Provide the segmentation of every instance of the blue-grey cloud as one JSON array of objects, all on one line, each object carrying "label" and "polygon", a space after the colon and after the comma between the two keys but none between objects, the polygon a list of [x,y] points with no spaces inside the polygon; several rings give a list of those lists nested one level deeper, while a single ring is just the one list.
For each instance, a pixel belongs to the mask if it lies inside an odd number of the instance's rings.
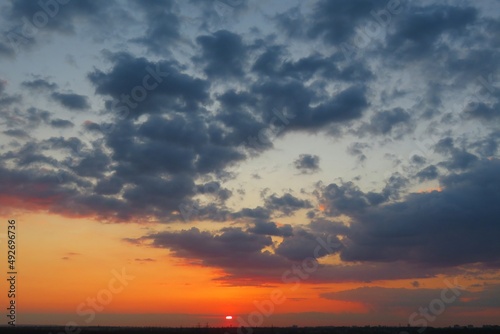
[{"label": "blue-grey cloud", "polygon": [[74,127],[74,125],[72,121],[57,118],[50,121],[50,125],[55,128],[70,128]]},{"label": "blue-grey cloud", "polygon": [[[361,205],[354,205],[361,210],[349,211],[354,220],[348,235],[351,241],[350,245],[341,253],[341,259],[348,261],[393,261],[400,260],[430,266],[453,266],[481,262],[490,266],[500,266],[500,259],[497,254],[494,237],[498,232],[498,224],[495,223],[500,213],[497,204],[500,194],[498,185],[500,181],[497,171],[499,166],[499,160],[486,160],[480,162],[467,172],[449,175],[440,178],[443,190],[409,195],[402,201],[381,206],[370,206],[366,201]],[[331,204],[340,209],[335,201]]]},{"label": "blue-grey cloud", "polygon": [[51,94],[52,98],[63,106],[71,110],[85,110],[91,107],[87,97],[82,95],[71,93],[63,93],[55,92]]},{"label": "blue-grey cloud", "polygon": [[320,168],[319,165],[320,157],[316,155],[306,154],[301,154],[294,162],[294,167],[304,174],[317,172]]}]

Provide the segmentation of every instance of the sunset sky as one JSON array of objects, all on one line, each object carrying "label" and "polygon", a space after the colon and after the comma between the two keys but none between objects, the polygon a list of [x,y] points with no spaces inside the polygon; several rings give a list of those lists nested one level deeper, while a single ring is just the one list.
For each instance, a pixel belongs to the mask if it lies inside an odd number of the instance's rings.
[{"label": "sunset sky", "polygon": [[[0,254],[2,276],[7,272],[7,220],[17,221],[17,324],[169,326],[210,326],[401,325],[417,327],[500,323],[500,5],[499,1],[300,0],[108,0],[16,0],[0,2]],[[1,279],[0,295],[7,296],[7,280]],[[9,301],[2,297],[3,311]]]}]

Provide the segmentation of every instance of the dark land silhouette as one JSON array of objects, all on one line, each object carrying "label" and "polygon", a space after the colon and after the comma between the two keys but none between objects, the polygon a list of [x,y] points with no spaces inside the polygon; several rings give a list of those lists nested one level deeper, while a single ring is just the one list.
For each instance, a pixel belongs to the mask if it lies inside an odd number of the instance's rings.
[{"label": "dark land silhouette", "polygon": [[486,326],[482,327],[462,326],[458,326],[442,328],[435,328],[429,327],[424,330],[418,327],[388,327],[384,326],[342,327],[327,326],[317,327],[264,327],[252,328],[220,327],[118,327],[107,326],[89,327],[69,328],[67,331],[64,326],[25,326],[7,327],[1,326],[0,332],[4,334],[85,334],[111,333],[122,334],[191,334],[495,334],[500,333],[500,326]]}]

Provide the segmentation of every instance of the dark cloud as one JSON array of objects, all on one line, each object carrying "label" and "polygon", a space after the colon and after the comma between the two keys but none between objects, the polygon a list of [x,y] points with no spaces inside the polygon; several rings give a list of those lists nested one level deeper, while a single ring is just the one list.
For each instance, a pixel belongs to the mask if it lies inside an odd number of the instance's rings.
[{"label": "dark cloud", "polygon": [[299,170],[302,174],[305,174],[317,172],[320,169],[319,166],[320,157],[316,155],[306,154],[301,154],[298,159],[295,160],[294,163],[295,168]]},{"label": "dark cloud", "polygon": [[21,129],[11,129],[3,131],[3,133],[9,136],[16,138],[28,138],[30,137],[28,133],[25,131]]},{"label": "dark cloud", "polygon": [[194,181],[190,178],[184,175],[174,176],[167,180],[163,180],[157,177],[143,175],[138,177],[134,185],[129,185],[123,194],[123,197],[129,204],[134,211],[138,213],[147,211],[149,216],[169,216],[171,211],[178,210],[185,198],[194,194]]},{"label": "dark cloud", "polygon": [[357,158],[358,162],[364,162],[367,158],[365,154],[364,153],[365,149],[370,148],[372,147],[366,143],[357,142],[353,143],[348,146],[346,152]]},{"label": "dark cloud", "polygon": [[[441,298],[441,291],[448,286],[444,285],[442,289],[429,289],[421,288],[417,289],[395,288],[373,287],[364,287],[337,292],[322,293],[320,296],[327,299],[341,301],[352,301],[364,304],[371,309],[371,312],[380,313],[384,310],[390,309],[392,310],[397,309],[404,310],[410,314],[423,305],[427,305],[436,298]],[[451,291],[445,295],[449,298],[453,298],[454,302],[458,302],[457,296]],[[463,297],[464,291],[462,290],[457,290],[460,297]],[[454,284],[452,279],[449,284]],[[384,296],[383,301],[379,296]]]},{"label": "dark cloud", "polygon": [[385,179],[386,183],[381,193],[385,199],[391,200],[395,200],[400,198],[400,194],[405,190],[409,183],[409,179],[398,172],[394,172],[386,181]]},{"label": "dark cloud", "polygon": [[467,169],[471,166],[478,161],[478,157],[475,155],[464,150],[455,149],[451,154],[451,159],[442,163],[445,167],[451,170],[462,170]]},{"label": "dark cloud", "polygon": [[[181,173],[190,174],[215,172],[244,158],[235,148],[211,144],[206,133],[206,125],[196,120],[187,120],[180,115],[170,120],[153,116],[138,129],[131,123],[127,121],[122,121],[115,131],[107,137],[107,144],[113,151],[113,159],[120,165],[119,170],[120,174],[132,176],[138,173],[170,173],[174,174]],[[141,142],[134,141],[135,137],[142,138]],[[154,164],[150,161],[154,156]]]},{"label": "dark cloud", "polygon": [[[409,265],[402,262],[392,263],[373,263],[361,262],[363,263],[346,265],[342,264],[336,265],[318,265],[317,270],[310,274],[302,272],[302,277],[306,277],[307,283],[312,284],[320,284],[352,282],[365,282],[363,283],[390,280],[404,279],[427,278],[434,277],[444,272],[451,275],[459,273],[457,270],[450,270],[430,268],[423,268],[419,266]],[[217,279],[232,285],[249,285],[249,282],[270,282],[294,284],[293,287],[302,280],[298,275],[293,274],[293,270],[297,268],[297,264],[287,262],[288,267],[285,271],[283,268],[277,268],[269,271],[265,270],[253,271],[241,269],[239,270],[227,270],[228,274]],[[309,255],[306,261],[311,268],[317,264],[317,261],[313,260],[314,252]],[[336,248],[328,248],[328,252],[334,251]]]},{"label": "dark cloud", "polygon": [[4,95],[3,94],[5,93],[5,89],[7,85],[7,82],[3,80],[0,80],[0,94]]},{"label": "dark cloud", "polygon": [[309,110],[303,110],[295,115],[296,117],[291,120],[291,126],[299,128],[319,128],[333,122],[340,122],[352,120],[360,117],[368,105],[368,103],[365,95],[366,91],[364,87],[360,86],[352,86],[338,93],[334,97],[314,108],[310,108]]},{"label": "dark cloud", "polygon": [[495,105],[488,105],[484,103],[473,103],[472,105],[468,105],[465,110],[466,117],[481,119],[487,121],[493,121],[500,117],[500,103],[496,103]]},{"label": "dark cloud", "polygon": [[311,203],[307,200],[303,200],[299,199],[288,193],[287,193],[280,197],[274,194],[265,199],[265,206],[270,210],[276,212],[280,212],[286,215],[290,215],[297,210],[304,209],[312,207]]},{"label": "dark cloud", "polygon": [[255,72],[265,76],[269,76],[276,75],[278,71],[279,67],[281,67],[284,59],[283,58],[286,54],[286,50],[283,46],[277,45],[272,45],[266,49],[256,60],[251,69]]},{"label": "dark cloud", "polygon": [[152,262],[156,262],[156,260],[152,258],[135,258],[134,261],[142,263]]},{"label": "dark cloud", "polygon": [[317,73],[321,75],[321,77],[328,78],[336,78],[341,76],[338,69],[335,65],[335,60],[330,57],[323,57],[317,54],[314,54],[300,59],[294,62],[289,60],[283,62],[283,63],[277,74],[281,77],[288,77],[300,80],[307,80]]},{"label": "dark cloud", "polygon": [[[84,0],[59,6],[59,12],[29,44],[43,38],[50,42],[54,32],[72,34],[95,25],[102,35],[112,31],[101,27],[127,23],[125,34],[104,45],[125,50],[122,43],[133,41],[149,58],[132,52],[102,51],[103,62],[87,74],[98,100],[79,91],[63,94],[64,81],[36,75],[19,79],[26,92],[54,100],[65,108],[61,115],[22,104],[31,100],[7,93],[7,81],[0,81],[0,112],[2,116],[2,135],[22,139],[5,145],[0,157],[0,197],[10,205],[75,217],[90,216],[104,222],[133,221],[177,222],[193,220],[235,225],[208,232],[195,229],[155,233],[132,241],[138,244],[168,249],[175,257],[221,270],[223,283],[279,282],[284,271],[315,253],[320,237],[338,245],[334,250],[322,248],[316,257],[339,253],[343,263],[332,265],[330,261],[313,262],[319,266],[309,283],[425,278],[458,272],[458,266],[475,264],[497,268],[500,264],[496,243],[499,195],[498,166],[498,84],[491,81],[477,91],[472,105],[460,99],[479,74],[489,78],[498,68],[498,20],[483,16],[480,10],[461,5],[403,4],[408,9],[392,16],[365,55],[347,62],[341,50],[345,44],[354,42],[366,25],[378,22],[380,12],[389,6],[388,0],[318,1],[310,7],[295,7],[273,16],[281,31],[271,32],[259,26],[242,33],[225,23],[245,13],[251,3],[225,0],[191,0],[187,8],[183,2],[164,0],[146,2],[128,1],[133,6],[116,6],[114,1],[96,2]],[[318,183],[312,195],[303,190],[299,199],[291,189],[282,195],[262,195],[262,204],[249,208],[235,201],[234,190],[243,195],[242,185],[226,186],[224,182],[235,179],[238,165],[272,148],[274,138],[288,140],[293,132],[324,133],[336,139],[348,134],[347,152],[369,169],[370,159],[380,153],[377,146],[427,128],[422,136],[435,135],[425,147],[438,155],[412,155],[397,173],[388,169],[384,183],[359,183],[344,181],[328,184]],[[41,7],[38,2],[10,1],[2,15],[17,34],[24,18],[30,19]],[[35,129],[65,133],[74,127],[65,110],[89,111],[91,101],[105,100],[72,135],[34,140]],[[294,161],[294,167],[304,173],[318,172],[320,157],[306,152]],[[273,220],[280,216],[290,216],[305,213],[308,220],[282,225]],[[440,185],[434,191],[418,193],[408,192],[431,180]],[[12,45],[0,44],[0,56],[13,56]],[[390,291],[356,291],[368,298]],[[448,105],[451,98],[453,103],[467,108],[455,111]],[[465,123],[463,137],[455,128]]]},{"label": "dark cloud", "polygon": [[[0,106],[5,108],[13,105],[22,101],[22,98],[18,95],[12,95],[2,94],[2,95],[0,98]],[[2,110],[3,112],[5,111],[3,110]]]},{"label": "dark cloud", "polygon": [[91,133],[96,133],[103,134],[107,132],[108,130],[113,131],[113,125],[108,123],[103,123],[101,124],[95,123],[91,121],[86,121],[82,124],[82,128],[86,131],[87,131]]},{"label": "dark cloud", "polygon": [[489,158],[495,155],[498,151],[500,143],[500,131],[496,130],[498,131],[493,131],[489,134],[483,139],[478,140],[471,143],[471,148],[476,150],[477,154],[481,157],[485,158]]},{"label": "dark cloud", "polygon": [[101,179],[94,189],[94,190],[97,194],[104,195],[113,195],[118,194],[121,190],[123,186],[123,180],[117,177],[113,176],[112,177],[106,178]]},{"label": "dark cloud", "polygon": [[284,263],[279,257],[263,250],[264,248],[272,245],[272,241],[269,236],[247,233],[238,228],[224,228],[219,233],[215,234],[195,228],[190,229],[176,232],[162,232],[141,238],[144,240],[151,240],[153,247],[167,248],[172,251],[174,256],[190,259],[197,259],[201,261],[201,264],[220,267],[228,269],[236,269],[244,267],[247,269],[260,269],[265,270],[266,267],[271,269],[277,266],[282,268]]},{"label": "dark cloud", "polygon": [[289,59],[289,52],[287,48],[281,45],[272,44],[265,46],[265,50],[256,60],[251,69],[254,72],[264,77],[269,77],[275,79],[293,79],[301,81],[309,80],[313,78],[324,79],[325,81],[336,80],[348,82],[365,83],[374,78],[373,74],[364,62],[352,62],[354,63],[341,66],[338,55],[328,56],[324,56],[318,53],[314,53],[296,60]]},{"label": "dark cloud", "polygon": [[314,11],[308,23],[307,36],[314,38],[321,37],[327,44],[337,45],[350,39],[356,34],[356,27],[368,19],[373,20],[370,16],[370,11],[376,11],[386,5],[387,2],[382,1],[357,0],[348,2],[340,1],[334,1],[322,0],[315,3]]},{"label": "dark cloud", "polygon": [[[114,7],[114,1],[96,2],[89,0],[83,0],[61,4],[58,2],[53,3],[49,2],[35,2],[27,0],[21,0],[19,1],[11,1],[10,6],[4,16],[11,22],[16,25],[21,23],[23,18],[32,24],[36,22],[39,28],[42,27],[46,30],[67,34],[76,32],[76,22],[83,19],[89,21],[93,24],[100,25],[106,21],[107,13]],[[18,32],[17,28],[12,32]],[[19,28],[19,33],[23,32]]]},{"label": "dark cloud", "polygon": [[50,121],[50,125],[55,128],[70,128],[74,127],[74,125],[71,121],[57,118]]},{"label": "dark cloud", "polygon": [[386,198],[381,194],[373,192],[365,193],[358,188],[353,182],[347,182],[340,185],[334,184],[329,184],[321,190],[322,195],[321,196],[322,201],[328,205],[325,209],[326,213],[333,216],[344,214],[348,214],[360,211],[372,205],[376,205],[386,201]]},{"label": "dark cloud", "polygon": [[262,235],[280,236],[287,237],[293,235],[293,229],[291,225],[287,224],[280,226],[273,222],[268,222],[258,221],[254,223],[254,226],[248,229],[249,232]]},{"label": "dark cloud", "polygon": [[11,46],[6,43],[2,41],[0,41],[0,56],[3,57],[10,58],[14,56],[15,55],[15,51],[14,50]]},{"label": "dark cloud", "polygon": [[244,159],[246,155],[244,155],[234,148],[230,148],[217,145],[206,145],[201,148],[196,166],[199,171],[203,173],[215,172],[215,171],[223,169],[225,167],[233,164]]},{"label": "dark cloud", "polygon": [[396,137],[400,137],[405,134],[410,133],[412,128],[415,128],[411,123],[411,118],[409,113],[401,108],[395,108],[390,110],[381,111],[372,116],[368,124],[361,127],[359,131],[362,133],[364,132],[368,132],[375,135],[386,135],[394,133]]},{"label": "dark cloud", "polygon": [[195,56],[194,60],[205,65],[204,71],[209,78],[241,78],[244,74],[243,68],[247,57],[247,51],[240,35],[224,30],[220,30],[211,35],[201,36],[197,37],[196,41],[202,47],[202,54],[199,58]]},{"label": "dark cloud", "polygon": [[312,220],[308,226],[311,230],[317,234],[328,235],[346,235],[349,230],[348,226],[340,222],[331,221],[326,219],[321,218],[319,219]]},{"label": "dark cloud", "polygon": [[232,191],[228,189],[223,187],[221,183],[217,181],[211,181],[204,184],[197,185],[197,190],[198,194],[211,196],[213,200],[223,203],[229,199],[232,195]]},{"label": "dark cloud", "polygon": [[[465,306],[473,308],[494,307],[499,307],[498,299],[500,292],[500,287],[496,285],[489,286],[484,288],[479,291],[474,291],[465,286],[461,285],[459,280],[445,279],[442,288],[433,289],[425,288],[412,289],[400,288],[368,287],[362,287],[350,290],[322,293],[321,297],[328,299],[341,301],[360,302],[371,308],[372,312],[380,312],[388,308],[395,309],[404,309],[413,312],[423,305],[429,305],[429,301],[436,299],[442,299],[442,293],[443,289],[449,291],[444,295],[452,301],[454,306],[459,309]],[[418,281],[414,281],[416,285],[418,288]],[[456,290],[452,290],[455,286],[457,286]],[[382,294],[385,298],[379,298]]]},{"label": "dark cloud", "polygon": [[438,169],[435,165],[431,165],[419,171],[416,175],[421,181],[432,180],[437,179],[439,175]]},{"label": "dark cloud", "polygon": [[[13,159],[17,166],[27,168],[45,165],[57,169],[52,172],[46,171],[47,176],[27,177],[25,182],[36,187],[39,179],[52,178],[50,188],[54,191],[60,191],[65,201],[49,200],[39,202],[45,204],[48,211],[65,215],[86,215],[97,216],[106,221],[118,221],[127,220],[133,217],[161,217],[167,221],[183,219],[178,215],[181,204],[196,194],[194,179],[182,170],[176,170],[174,166],[170,166],[170,159],[164,166],[168,172],[161,167],[148,165],[143,157],[143,162],[134,159],[139,155],[145,154],[148,150],[132,150],[130,158],[136,165],[132,165],[125,160],[116,159],[102,148],[102,141],[87,144],[76,138],[53,137],[36,145],[26,145],[16,152],[10,152],[4,155],[3,159]],[[45,154],[47,150],[60,150],[65,159],[59,161]],[[220,195],[227,199],[230,195],[227,189],[221,188]],[[13,178],[12,188],[19,187],[18,178]],[[13,192],[10,197],[24,196],[20,193]],[[135,170],[149,170],[149,173],[135,172]],[[95,186],[87,180],[97,180]],[[78,187],[68,188],[71,184],[78,184]],[[108,174],[113,174],[112,178],[104,176]]]},{"label": "dark cloud", "polygon": [[49,122],[51,117],[51,113],[47,111],[31,107],[27,109],[13,108],[7,108],[0,110],[3,115],[3,120],[6,127],[11,128],[19,128],[32,130],[36,128]]},{"label": "dark cloud", "polygon": [[174,1],[168,0],[160,0],[150,1],[146,3],[138,0],[134,2],[136,7],[144,14],[147,27],[143,36],[132,39],[133,42],[139,43],[147,47],[149,51],[157,54],[161,54],[169,51],[172,45],[176,44],[180,38],[180,22]]},{"label": "dark cloud", "polygon": [[[242,160],[246,157],[235,145],[225,134],[213,115],[196,113],[205,109],[200,105],[208,100],[208,83],[182,73],[179,64],[170,61],[152,62],[123,53],[119,54],[106,53],[112,65],[108,72],[96,70],[89,74],[90,82],[95,85],[97,93],[114,99],[118,104],[109,101],[106,106],[112,122],[107,129],[89,120],[83,123],[84,130],[102,138],[90,144],[76,138],[52,138],[24,153],[18,162],[24,166],[43,163],[57,166],[60,170],[56,178],[85,184],[78,194],[74,193],[68,196],[63,207],[62,202],[49,209],[62,214],[70,214],[71,210],[82,215],[88,214],[103,217],[106,221],[125,220],[135,217],[154,217],[170,221],[184,219],[179,215],[182,205],[194,202],[191,198],[202,193],[209,183],[196,184],[195,180],[207,174],[222,175],[226,167]],[[216,204],[197,206],[197,214],[200,219],[211,219],[224,222],[229,212],[221,204],[231,196],[231,191],[221,186],[219,182],[212,182],[218,187]],[[31,117],[13,117],[35,123],[43,123],[58,127],[72,126],[71,122],[58,119],[50,119],[50,114],[33,108],[26,113]],[[130,99],[134,97],[135,88],[141,86],[146,89],[145,85],[156,84],[155,89],[150,91],[145,101],[136,101],[137,109],[127,105],[128,101],[122,100],[122,94],[129,94]],[[53,97],[68,107],[84,107],[73,94],[53,93]],[[59,161],[49,158],[47,149],[60,150],[64,157]],[[135,120],[144,112],[150,113],[139,123]],[[94,185],[88,183],[88,179],[94,179]],[[123,112],[124,107],[129,108],[128,113]],[[39,81],[38,86],[47,86]],[[13,122],[12,126],[21,125]]]},{"label": "dark cloud", "polygon": [[392,53],[395,58],[411,60],[416,59],[429,55],[441,46],[440,38],[444,36],[452,39],[458,37],[462,37],[465,32],[467,27],[475,22],[477,18],[477,9],[470,7],[457,7],[442,5],[431,5],[423,7],[416,7],[409,8],[405,16],[398,19],[395,24],[394,32],[387,37],[387,51]]},{"label": "dark cloud", "polygon": [[444,137],[446,138],[441,139],[436,143],[434,147],[435,151],[439,153],[446,154],[451,153],[455,148],[454,142],[453,138],[449,137]]},{"label": "dark cloud", "polygon": [[84,144],[79,138],[73,137],[66,138],[62,137],[52,137],[48,139],[47,138],[46,142],[52,150],[53,149],[60,149],[68,151],[66,152],[76,153],[80,152],[85,145]]},{"label": "dark cloud", "polygon": [[70,168],[78,175],[82,177],[87,177],[102,178],[104,175],[104,173],[110,170],[111,160],[108,154],[105,153],[101,148],[97,147],[93,147],[92,150],[86,151],[79,151],[80,159],[75,163],[69,163]]},{"label": "dark cloud", "polygon": [[46,90],[50,91],[55,90],[58,86],[57,84],[49,82],[49,81],[42,79],[34,79],[36,80],[29,81],[25,81],[21,83],[21,86],[28,89],[40,91],[42,90]]},{"label": "dark cloud", "polygon": [[270,218],[271,214],[272,213],[270,209],[262,207],[257,207],[252,209],[250,208],[244,208],[237,212],[233,213],[232,217],[237,219],[238,218],[248,218],[260,220],[266,220]]},{"label": "dark cloud", "polygon": [[451,174],[440,179],[442,190],[428,193],[410,194],[403,201],[384,205],[367,207],[366,203],[359,204],[364,210],[349,210],[354,220],[349,235],[350,243],[341,254],[341,258],[346,261],[394,261],[398,260],[430,266],[453,266],[479,262],[496,267],[500,264],[500,260],[496,254],[500,254],[496,248],[497,243],[493,240],[498,231],[497,217],[500,212],[496,203],[500,197],[499,187],[500,181],[497,171],[499,167],[499,160],[484,160],[475,165],[471,170],[460,174]]},{"label": "dark cloud", "polygon": [[153,62],[143,58],[137,58],[127,53],[108,54],[109,60],[113,63],[113,67],[106,73],[96,69],[87,76],[95,87],[97,94],[110,97],[114,100],[107,103],[109,111],[120,117],[137,117],[146,112],[151,113],[176,112],[193,112],[199,110],[201,104],[208,101],[208,93],[209,83],[181,72],[179,64],[174,61],[165,61]]},{"label": "dark cloud", "polygon": [[424,164],[427,161],[425,157],[416,154],[411,157],[411,162],[414,164],[419,166]]},{"label": "dark cloud", "polygon": [[[0,178],[3,186],[0,190],[0,196],[12,205],[17,203],[25,209],[33,211],[44,210],[48,210],[52,212],[63,213],[56,207],[68,205],[72,198],[77,195],[76,188],[84,189],[90,185],[81,182],[77,182],[74,176],[70,174],[64,174],[64,182],[59,182],[57,171],[44,170],[40,168],[33,168],[29,164],[35,162],[40,166],[44,157],[36,154],[31,143],[29,146],[23,147],[23,153],[16,155],[14,160],[20,167],[15,170],[8,169],[4,166],[4,162],[11,160],[8,153],[2,156],[0,167]],[[54,161],[47,161],[50,165]],[[29,183],[30,187],[25,186]]]},{"label": "dark cloud", "polygon": [[452,171],[460,170],[464,170],[469,168],[473,166],[478,160],[477,156],[469,152],[464,148],[457,147],[455,142],[452,137],[445,137],[437,142],[434,146],[435,151],[442,154],[449,158],[439,164],[443,166]]},{"label": "dark cloud", "polygon": [[50,167],[54,167],[58,166],[57,160],[49,156],[44,155],[44,150],[50,149],[50,146],[43,142],[42,143],[38,143],[34,141],[29,141],[22,145],[16,152],[10,151],[6,153],[2,156],[3,159],[10,160],[14,161],[17,165],[18,168],[49,166]]},{"label": "dark cloud", "polygon": [[247,147],[256,151],[261,151],[272,147],[272,143],[267,140],[260,140],[260,134],[265,132],[270,126],[264,122],[257,111],[258,105],[258,100],[256,96],[246,91],[235,91],[231,89],[216,97],[221,104],[221,108],[215,117],[215,122],[221,122],[227,131],[223,133],[220,128],[213,126],[210,130],[210,134],[215,142],[236,145],[242,145]]},{"label": "dark cloud", "polygon": [[300,6],[296,6],[289,9],[282,13],[277,14],[274,18],[277,25],[288,37],[292,37],[296,38],[298,37],[303,38],[305,35],[306,25],[305,18],[301,12]]},{"label": "dark cloud", "polygon": [[371,191],[367,192],[363,191],[351,181],[347,182],[341,182],[340,185],[333,183],[326,186],[319,185],[318,190],[320,194],[319,199],[325,206],[325,213],[330,216],[339,216],[343,214],[349,215],[364,212],[371,207],[375,207],[386,202],[396,200],[400,198],[400,194],[405,191],[410,181],[404,176],[396,172],[385,180],[385,185],[380,192]]},{"label": "dark cloud", "polygon": [[30,128],[34,128],[37,127],[42,124],[48,122],[50,117],[51,117],[51,113],[47,111],[38,109],[36,108],[28,108],[25,115],[27,124]]},{"label": "dark cloud", "polygon": [[[308,258],[314,258],[318,259],[332,253],[323,248],[319,247],[318,236],[304,230],[299,229],[294,232],[293,236],[284,239],[275,250],[275,253],[293,261],[302,261]],[[330,242],[334,247],[333,251],[336,252],[340,251],[341,245],[340,241],[336,238],[331,238]]]},{"label": "dark cloud", "polygon": [[193,22],[199,25],[199,29],[202,31],[215,31],[218,27],[227,26],[232,23],[238,22],[242,15],[249,8],[247,0],[189,0],[189,2],[195,5],[197,10],[201,11],[198,19]]},{"label": "dark cloud", "polygon": [[430,269],[423,271],[421,267],[417,267],[400,263],[396,267],[393,262],[389,264],[379,263],[375,264],[369,263],[342,265],[319,265],[316,259],[341,251],[345,247],[336,236],[322,233],[312,233],[305,230],[299,229],[291,236],[287,236],[277,246],[274,253],[267,250],[273,243],[268,233],[270,225],[266,225],[263,232],[258,234],[251,230],[245,231],[239,228],[223,228],[215,232],[204,231],[194,228],[187,230],[168,232],[161,232],[145,236],[138,239],[126,239],[132,243],[138,245],[158,247],[170,250],[174,256],[181,258],[192,264],[198,264],[223,269],[225,273],[216,279],[231,285],[252,285],[273,282],[295,283],[300,282],[300,278],[293,273],[301,266],[297,264],[308,260],[308,266],[314,265],[317,269],[304,274],[307,278],[307,283],[348,282],[366,282],[391,279],[406,278],[421,278],[434,276],[441,271]]},{"label": "dark cloud", "polygon": [[366,89],[362,86],[355,85],[341,91],[313,107],[313,103],[317,101],[317,92],[310,88],[305,87],[302,83],[295,81],[284,83],[276,81],[271,81],[258,85],[254,86],[253,91],[261,97],[260,105],[262,109],[265,113],[264,118],[270,122],[274,119],[274,123],[280,123],[273,111],[277,109],[282,113],[285,120],[279,124],[283,129],[283,131],[304,130],[313,132],[325,128],[334,123],[338,123],[350,121],[361,117],[368,104],[366,97]]},{"label": "dark cloud", "polygon": [[168,119],[155,115],[148,118],[146,122],[142,123],[136,134],[140,136],[155,141],[174,144],[180,147],[193,148],[199,148],[205,143],[209,141],[206,124],[204,124],[201,120],[194,118],[188,118],[181,115],[176,115]]},{"label": "dark cloud", "polygon": [[[271,236],[261,233],[246,232],[239,228],[223,228],[216,232],[201,231],[195,227],[190,229],[173,232],[162,232],[146,236],[139,239],[132,239],[128,241],[138,244],[143,243],[156,247],[169,249],[173,255],[187,260],[191,263],[195,263],[224,269],[226,274],[218,279],[233,285],[259,284],[260,282],[279,281],[283,270],[291,267],[293,263],[285,257],[272,253],[265,249],[273,245]],[[286,253],[299,252],[300,243],[295,243],[295,247],[285,246],[282,252]],[[311,252],[309,256],[313,256],[314,250],[318,243],[306,245]],[[324,256],[324,249],[319,252]]]},{"label": "dark cloud", "polygon": [[87,97],[82,95],[71,93],[61,93],[55,92],[51,94],[51,98],[58,102],[63,106],[71,110],[84,110],[90,108],[90,105]]}]

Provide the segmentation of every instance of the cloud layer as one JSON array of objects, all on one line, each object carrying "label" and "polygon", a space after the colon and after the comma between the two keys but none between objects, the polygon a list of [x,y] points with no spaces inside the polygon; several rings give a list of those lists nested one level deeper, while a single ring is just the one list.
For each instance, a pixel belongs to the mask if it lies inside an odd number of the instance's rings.
[{"label": "cloud layer", "polygon": [[[256,8],[251,2],[109,1],[76,1],[48,9],[32,1],[11,1],[2,9],[6,34],[0,42],[0,59],[15,65],[0,82],[1,137],[0,166],[0,200],[3,207],[39,211],[74,217],[90,217],[109,223],[144,222],[163,224],[184,222],[190,226],[126,240],[135,244],[168,249],[174,257],[222,270],[221,280],[229,284],[280,281],[283,272],[309,258],[318,267],[310,282],[335,282],[422,278],[465,271],[462,266],[499,267],[498,224],[500,194],[498,58],[498,13],[472,1],[455,4],[390,1],[319,1],[313,3]],[[43,46],[70,36],[76,36],[93,54],[69,63],[52,73],[33,67],[23,75],[24,55],[48,52]],[[252,173],[261,177],[269,173],[269,186],[255,190],[245,176]],[[290,177],[289,183],[272,180],[272,167]],[[277,165],[249,171],[259,158]],[[285,161],[267,158],[286,147]],[[335,247],[316,249],[327,237]],[[303,138],[315,138],[319,145],[307,146]],[[196,223],[211,223],[212,228],[205,230]],[[341,298],[336,293],[325,298]]]}]

